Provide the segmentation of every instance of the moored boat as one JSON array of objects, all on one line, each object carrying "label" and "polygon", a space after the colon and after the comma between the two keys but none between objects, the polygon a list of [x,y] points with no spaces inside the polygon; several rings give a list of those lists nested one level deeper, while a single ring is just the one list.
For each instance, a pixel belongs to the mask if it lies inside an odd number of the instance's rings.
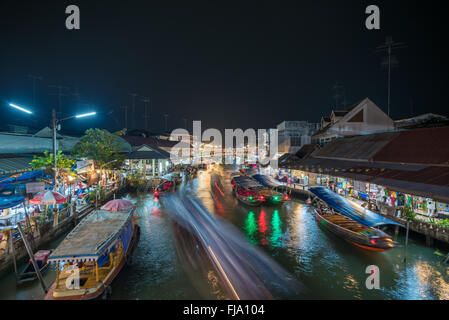
[{"label": "moored boat", "polygon": [[[30,259],[27,265],[24,269],[19,275],[17,282],[19,284],[23,284],[31,282],[37,280],[37,275],[34,267]],[[49,266],[48,259],[52,251],[50,250],[40,250],[34,254],[34,258],[37,265],[41,274],[42,274],[47,270]]]},{"label": "moored boat", "polygon": [[106,297],[110,295],[112,282],[122,269],[124,265],[132,260],[132,252],[138,240],[139,228],[133,216],[134,209],[127,212],[117,212],[101,210],[96,210],[83,219],[49,257],[49,262],[57,264],[57,271],[56,278],[45,298],[49,300],[83,300],[94,299],[101,296]]},{"label": "moored boat", "polygon": [[238,200],[247,205],[254,206],[258,206],[264,203],[266,200],[265,196],[259,193],[260,187],[262,187],[258,182],[251,178],[247,176],[237,176],[232,178],[231,182],[233,189],[234,193]]},{"label": "moored boat", "polygon": [[319,187],[315,188],[311,188],[310,192],[315,195],[313,202],[314,206],[315,220],[320,227],[330,232],[356,246],[367,250],[380,252],[389,250],[394,248],[394,243],[389,235],[375,227],[388,224],[398,224],[371,212],[357,212],[357,208],[353,207],[350,202],[346,199],[325,188]]}]

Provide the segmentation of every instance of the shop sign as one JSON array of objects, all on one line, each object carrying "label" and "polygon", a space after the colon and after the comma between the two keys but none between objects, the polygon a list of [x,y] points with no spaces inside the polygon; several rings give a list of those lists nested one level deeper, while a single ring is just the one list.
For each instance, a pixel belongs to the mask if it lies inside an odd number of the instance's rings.
[{"label": "shop sign", "polygon": [[43,182],[34,182],[32,183],[26,183],[26,193],[36,193],[45,191],[45,183]]}]

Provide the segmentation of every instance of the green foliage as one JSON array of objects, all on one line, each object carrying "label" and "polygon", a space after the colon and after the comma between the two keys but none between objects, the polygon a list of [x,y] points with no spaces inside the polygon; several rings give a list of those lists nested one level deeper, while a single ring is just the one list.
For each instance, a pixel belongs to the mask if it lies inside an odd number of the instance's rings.
[{"label": "green foliage", "polygon": [[125,128],[121,130],[113,133],[115,135],[120,136],[124,136],[126,134],[127,130],[126,128]]},{"label": "green foliage", "polygon": [[449,229],[449,219],[444,219],[446,220],[441,220],[438,224],[438,226],[442,228]]},{"label": "green foliage", "polygon": [[[42,157],[34,156],[30,164],[34,170],[39,170],[46,167],[46,170],[53,170],[54,163],[53,154],[46,151]],[[76,162],[76,160],[67,158],[62,152],[63,151],[58,151],[56,155],[56,162],[58,171],[65,171],[68,175],[77,176],[71,169]]]},{"label": "green foliage", "polygon": [[411,221],[416,220],[416,215],[417,217],[416,213],[409,207],[407,205],[404,209],[404,215],[407,220]]},{"label": "green foliage", "polygon": [[106,130],[98,129],[88,129],[85,134],[75,146],[72,151],[73,155],[80,158],[85,158],[93,160],[95,163],[96,167],[103,169],[109,168],[109,169],[123,166],[124,157],[119,154],[120,146],[118,142],[116,141],[115,136]]}]

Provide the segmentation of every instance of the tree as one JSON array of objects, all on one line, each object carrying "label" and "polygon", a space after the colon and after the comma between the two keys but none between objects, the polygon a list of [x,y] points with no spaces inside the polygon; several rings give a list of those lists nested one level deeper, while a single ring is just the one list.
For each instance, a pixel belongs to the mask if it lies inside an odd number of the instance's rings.
[{"label": "tree", "polygon": [[75,146],[72,150],[73,155],[79,158],[85,158],[93,160],[95,164],[95,166],[101,169],[109,169],[121,167],[123,165],[124,157],[119,153],[120,149],[120,145],[115,136],[108,131],[95,128],[97,129],[88,129],[85,134]]},{"label": "tree", "polygon": [[[56,159],[58,174],[60,176],[69,176],[75,177],[76,173],[72,171],[72,168],[77,161],[73,159],[70,159],[63,154],[62,151],[58,151],[56,155]],[[54,163],[53,154],[46,151],[42,157],[34,156],[30,164],[34,170],[40,170],[44,167],[47,172],[53,172],[54,168]]]}]

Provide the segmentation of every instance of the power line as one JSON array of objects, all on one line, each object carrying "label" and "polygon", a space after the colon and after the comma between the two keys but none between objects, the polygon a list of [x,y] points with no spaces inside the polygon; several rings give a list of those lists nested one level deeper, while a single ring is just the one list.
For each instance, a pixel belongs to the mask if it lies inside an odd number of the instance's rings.
[{"label": "power line", "polygon": [[407,48],[405,43],[393,41],[392,36],[387,36],[385,43],[381,45],[376,48],[376,52],[385,52],[387,55],[387,60],[383,62],[383,65],[388,66],[388,86],[387,109],[387,113],[389,117],[390,115],[391,92],[391,70],[392,66],[394,66],[398,64],[396,57],[392,56],[392,51],[398,49]]}]

